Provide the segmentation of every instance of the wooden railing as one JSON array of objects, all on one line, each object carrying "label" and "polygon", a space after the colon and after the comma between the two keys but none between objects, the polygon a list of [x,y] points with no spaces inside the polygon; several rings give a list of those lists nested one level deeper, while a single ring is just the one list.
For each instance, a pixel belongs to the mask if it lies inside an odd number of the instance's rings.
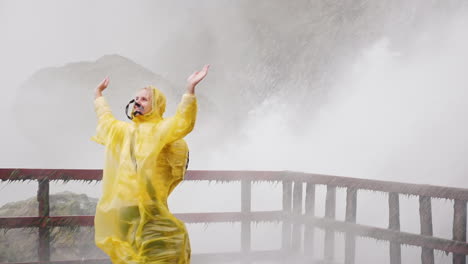
[{"label": "wooden railing", "polygon": [[[232,253],[198,254],[193,256],[194,263],[216,262],[221,263],[225,260],[239,259],[244,263],[250,263],[256,260],[269,260],[292,264],[292,259],[298,263],[335,263],[335,232],[343,232],[345,236],[345,264],[355,264],[356,244],[356,237],[368,237],[389,242],[390,264],[401,264],[401,248],[403,244],[421,247],[421,264],[434,263],[434,249],[453,254],[453,263],[465,264],[468,253],[468,245],[466,237],[468,189],[402,183],[292,172],[262,171],[187,171],[186,180],[208,181],[241,182],[241,212],[199,213],[175,214],[179,218],[187,223],[232,222],[236,221],[241,223],[241,251]],[[105,263],[105,260],[50,261],[50,228],[57,226],[93,226],[94,216],[49,216],[49,182],[56,180],[73,180],[100,181],[102,176],[102,170],[53,170],[31,169],[0,169],[0,181],[37,180],[39,184],[38,196],[39,206],[39,217],[16,217],[0,218],[0,228],[7,229],[31,227],[39,227],[39,262],[29,263]],[[367,190],[388,193],[389,214],[388,229],[356,224],[357,196],[360,190]],[[252,221],[282,221],[282,245],[280,250],[258,251],[251,251],[251,225]],[[282,182],[282,210],[256,212],[251,210],[251,183],[262,181]],[[453,238],[449,239],[433,237],[431,198],[449,199],[454,201],[453,225]],[[400,231],[400,216],[399,199],[400,195],[414,195],[419,197],[420,235]],[[336,188],[346,188],[346,204],[345,221],[336,221]],[[326,185],[325,217],[315,217],[316,193],[316,185]],[[313,251],[314,233],[315,228],[325,229],[323,260],[317,260]],[[301,212],[304,202],[305,211]],[[302,193],[305,183],[305,194]]]}]

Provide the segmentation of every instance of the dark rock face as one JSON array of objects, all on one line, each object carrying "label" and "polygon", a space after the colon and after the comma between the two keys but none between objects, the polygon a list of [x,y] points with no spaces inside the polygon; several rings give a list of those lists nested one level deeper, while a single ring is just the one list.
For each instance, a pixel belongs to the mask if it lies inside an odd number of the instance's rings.
[{"label": "dark rock face", "polygon": [[111,80],[109,87],[104,94],[112,106],[114,114],[117,118],[126,119],[123,108],[134,95],[137,90],[149,85],[154,85],[162,89],[170,102],[176,100],[177,94],[172,85],[159,76],[130,60],[118,55],[106,55],[93,62],[85,62],[71,63],[62,67],[46,68],[40,70],[34,74],[25,82],[21,86],[20,91],[15,101],[15,111],[17,115],[17,122],[24,134],[34,140],[46,140],[50,138],[51,128],[59,125],[65,129],[65,133],[57,133],[55,141],[64,139],[77,134],[76,131],[93,128],[94,115],[93,110],[94,89],[104,77],[109,76]]},{"label": "dark rock face", "polygon": [[[166,95],[167,103],[165,117],[171,116],[185,91],[186,87],[176,87],[163,78],[140,65],[120,55],[106,55],[93,62],[81,62],[71,63],[61,67],[52,67],[39,70],[21,85],[13,106],[14,122],[24,141],[19,143],[24,144],[21,158],[25,160],[33,160],[41,166],[49,167],[53,166],[70,167],[76,167],[76,160],[80,159],[82,164],[89,164],[94,167],[93,161],[97,158],[94,154],[90,138],[94,133],[96,122],[93,104],[95,88],[106,76],[110,76],[110,83],[104,94],[110,105],[114,115],[117,119],[129,121],[124,113],[125,107],[139,89],[151,85],[158,87]],[[206,118],[208,112],[213,112],[214,106],[202,93],[197,92],[200,116],[197,125],[204,123],[210,123]]]},{"label": "dark rock face", "polygon": [[[88,258],[106,258],[105,254],[100,251],[94,244],[94,229],[89,227],[57,227],[52,229],[51,234],[52,241],[51,246],[51,258],[54,260],[66,260]],[[1,230],[0,235],[0,262],[18,262],[37,261],[38,235],[38,228],[28,228],[26,229]],[[50,216],[69,215],[94,215],[97,202],[97,198],[91,198],[83,194],[77,194],[69,192],[55,194],[50,196]],[[25,216],[37,216],[38,212],[38,205],[36,197],[25,200],[6,204],[0,208],[0,217]]]}]

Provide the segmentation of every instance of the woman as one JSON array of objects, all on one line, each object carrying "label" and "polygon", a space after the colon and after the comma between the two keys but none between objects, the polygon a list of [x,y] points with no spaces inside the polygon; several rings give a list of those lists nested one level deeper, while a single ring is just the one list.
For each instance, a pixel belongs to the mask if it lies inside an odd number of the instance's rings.
[{"label": "woman", "polygon": [[155,87],[146,87],[139,91],[133,101],[134,105],[129,117],[134,122],[130,123],[116,120],[102,94],[109,84],[109,78],[105,78],[95,89],[95,109],[98,119],[96,134],[92,139],[105,146],[106,160],[103,172],[103,193],[96,208],[95,223],[95,244],[109,255],[114,264],[170,263],[185,264],[190,263],[190,243],[184,223],[173,216],[167,207],[167,198],[176,185],[182,180],[185,173],[188,156],[188,149],[183,137],[192,131],[195,123],[197,108],[195,93],[195,86],[207,75],[209,64],[199,72],[192,73],[187,80],[187,91],[183,96],[175,115],[169,118],[163,118],[166,104],[165,96]]}]

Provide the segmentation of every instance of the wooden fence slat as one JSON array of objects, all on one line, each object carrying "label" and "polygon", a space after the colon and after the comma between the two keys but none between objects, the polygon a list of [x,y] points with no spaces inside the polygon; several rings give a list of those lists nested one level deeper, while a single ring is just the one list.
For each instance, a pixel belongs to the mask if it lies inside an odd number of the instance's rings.
[{"label": "wooden fence slat", "polygon": [[[336,187],[328,184],[327,189],[326,197],[325,214],[325,218],[330,219],[335,219],[336,209]],[[324,253],[324,257],[326,261],[333,261],[334,257],[334,247],[335,235],[333,230],[326,230],[325,235],[325,241],[324,246],[325,244]]]},{"label": "wooden fence slat", "polygon": [[[283,193],[282,202],[282,209],[284,213],[286,216],[290,216],[291,212],[292,204],[292,182],[290,181],[282,181],[283,189],[282,195]],[[282,226],[282,249],[285,250],[290,250],[291,248],[291,221],[289,220],[284,220]]]},{"label": "wooden fence slat", "polygon": [[[357,190],[354,188],[347,188],[346,205],[346,213],[345,218],[346,222],[352,223],[356,223],[357,200]],[[345,235],[345,264],[355,264],[355,247],[356,235],[351,232],[347,232]]]},{"label": "wooden fence slat", "polygon": [[[421,235],[433,236],[432,221],[431,197],[425,196],[419,196],[419,205],[420,219]],[[434,264],[434,250],[432,249],[423,247],[421,253],[421,258],[422,264]]]},{"label": "wooden fence slat", "polygon": [[[251,249],[251,223],[249,217],[251,210],[251,180],[241,180],[241,210],[242,214],[241,227],[241,251],[246,257],[250,253]],[[241,263],[250,263],[249,259],[244,259]]]},{"label": "wooden fence slat", "polygon": [[[428,196],[435,198],[452,199],[456,199],[468,201],[468,190],[465,188],[459,188],[421,184],[414,184],[398,182],[375,180],[309,173],[295,172],[271,171],[240,171],[226,170],[220,171],[208,170],[188,170],[184,181],[222,181],[230,182],[245,179],[256,181],[273,181],[294,180],[314,183],[312,184],[332,185],[345,188],[352,187],[361,190],[367,190],[378,191],[387,193],[392,192],[409,195]],[[26,169],[0,168],[0,181],[31,180],[39,180],[43,179],[56,180],[92,180],[100,181],[102,178],[102,170],[70,169]]]},{"label": "wooden fence slat", "polygon": [[[303,188],[303,183],[299,181],[295,181],[297,182],[294,182],[293,197],[293,217],[295,218],[299,218],[302,214],[302,210]],[[292,246],[293,252],[297,254],[300,250],[302,243],[302,223],[299,222],[301,221],[294,221],[292,235]]]},{"label": "wooden fence slat", "polygon": [[39,183],[37,195],[38,207],[38,212],[39,216],[44,218],[39,228],[39,240],[38,255],[40,261],[50,261],[50,230],[47,224],[50,210],[49,203],[49,180],[40,180]]},{"label": "wooden fence slat", "polygon": [[[312,259],[314,254],[314,225],[310,223],[305,223],[304,238],[304,253],[307,257],[307,259]],[[305,208],[305,216],[315,216],[315,189],[316,191],[315,184],[310,183],[306,184]]]},{"label": "wooden fence slat", "polygon": [[[251,212],[247,214],[240,212],[225,212],[203,213],[175,213],[174,216],[186,223],[215,223],[238,222],[242,222],[243,219],[247,219],[250,221],[273,222],[284,221],[286,218],[283,211],[265,211]],[[86,226],[90,227],[94,226],[94,216],[83,216],[51,216],[46,218],[44,217],[0,217],[0,229],[10,229],[34,227],[38,227],[47,222],[48,227],[69,226],[67,227],[76,226]]]},{"label": "wooden fence slat", "polygon": [[[460,200],[454,200],[454,208],[453,231],[453,240],[459,241],[466,242],[467,222],[467,202]],[[466,264],[466,255],[460,254],[453,254],[453,264]]]},{"label": "wooden fence slat", "polygon": [[[400,231],[400,219],[399,198],[399,194],[397,193],[389,193],[389,229],[392,230]],[[401,264],[401,245],[398,243],[390,241],[390,263],[393,264]]]}]

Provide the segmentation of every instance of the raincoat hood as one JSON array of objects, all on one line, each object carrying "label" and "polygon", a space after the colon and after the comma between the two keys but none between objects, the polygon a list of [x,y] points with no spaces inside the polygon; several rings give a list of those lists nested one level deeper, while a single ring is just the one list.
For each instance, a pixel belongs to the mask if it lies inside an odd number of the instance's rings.
[{"label": "raincoat hood", "polygon": [[[165,111],[166,105],[166,99],[164,95],[160,90],[153,86],[149,86],[146,88],[151,90],[151,92],[152,110],[148,113],[144,115],[139,115],[135,116],[132,120],[136,123],[149,122],[158,122],[163,119],[163,115]],[[132,111],[132,116],[133,114],[133,109]]]}]

